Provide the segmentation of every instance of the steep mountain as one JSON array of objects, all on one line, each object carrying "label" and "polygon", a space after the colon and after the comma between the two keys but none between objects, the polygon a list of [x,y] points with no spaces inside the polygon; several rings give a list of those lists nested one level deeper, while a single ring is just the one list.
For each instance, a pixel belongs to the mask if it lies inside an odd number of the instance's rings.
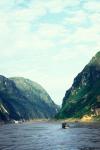
[{"label": "steep mountain", "polygon": [[[78,74],[76,78],[75,78],[71,88],[70,89],[66,91],[65,97],[63,99],[62,107],[60,111],[57,116],[57,118],[67,118],[76,117],[81,118],[83,115],[95,113],[95,110],[98,108],[100,108],[100,50],[85,67],[82,71],[82,72]],[[99,110],[100,112],[100,109],[98,109]]]},{"label": "steep mountain", "polygon": [[11,78],[9,79],[5,77],[0,75],[0,120],[3,121],[8,121],[13,119],[15,120],[19,120],[23,119],[27,120],[37,118],[50,118],[54,116],[57,113],[58,109],[57,105],[52,101],[50,97],[44,89],[38,84],[32,81],[21,77],[22,78]]},{"label": "steep mountain", "polygon": [[22,92],[24,96],[32,103],[34,103],[35,107],[35,109],[36,107],[39,114],[40,112],[41,116],[45,114],[45,116],[49,117],[49,113],[50,114],[53,116],[57,113],[58,107],[52,100],[50,96],[48,94],[43,88],[42,86],[37,83],[32,81],[28,79],[26,79],[22,77],[14,77],[16,78],[11,78],[16,85],[19,90],[20,88],[21,94]]}]

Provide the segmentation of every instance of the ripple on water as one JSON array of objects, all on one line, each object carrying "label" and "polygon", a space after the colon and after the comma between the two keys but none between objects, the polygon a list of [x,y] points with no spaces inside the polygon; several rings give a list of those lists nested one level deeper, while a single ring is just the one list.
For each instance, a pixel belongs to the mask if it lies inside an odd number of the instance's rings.
[{"label": "ripple on water", "polygon": [[20,124],[4,125],[0,127],[0,150],[100,150],[100,124],[80,124],[82,125],[74,124],[70,124],[71,128],[69,128],[65,130],[61,129],[61,124],[57,123],[26,123],[24,124]]}]

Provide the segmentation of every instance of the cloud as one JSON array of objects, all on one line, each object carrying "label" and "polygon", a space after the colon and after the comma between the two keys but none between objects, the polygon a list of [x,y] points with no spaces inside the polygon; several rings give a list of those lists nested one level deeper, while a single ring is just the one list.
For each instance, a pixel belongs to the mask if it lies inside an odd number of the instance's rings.
[{"label": "cloud", "polygon": [[98,25],[99,27],[100,23],[100,13],[96,13],[95,15],[94,13],[90,15],[90,19],[92,24],[94,25]]},{"label": "cloud", "polygon": [[6,11],[12,8],[14,4],[14,0],[2,0],[4,1],[0,1],[0,10],[5,11]]},{"label": "cloud", "polygon": [[78,43],[83,42],[93,42],[93,41],[95,42],[99,42],[100,36],[99,34],[100,30],[98,24],[97,26],[93,26],[89,28],[80,28],[76,31],[72,37],[72,41],[73,41],[78,44]]},{"label": "cloud", "polygon": [[39,37],[41,37],[43,39],[49,39],[54,40],[56,38],[57,41],[57,38],[62,38],[66,35],[70,33],[69,32],[64,26],[60,24],[55,24],[45,23],[43,24],[44,23],[40,24],[36,33],[38,36]]},{"label": "cloud", "polygon": [[[49,0],[51,1],[43,0],[4,0],[0,2],[0,70],[2,74],[10,76],[22,76],[30,78],[38,82],[44,86],[51,95],[55,101],[60,101],[64,95],[65,90],[71,85],[73,79],[83,68],[92,56],[99,50],[100,46],[100,30],[99,26],[100,26],[99,2],[95,0],[88,1],[86,0],[84,2],[77,0]],[[56,16],[58,20],[59,18],[59,23],[56,22]]]},{"label": "cloud", "polygon": [[32,5],[34,6],[30,6],[29,8],[18,9],[14,10],[12,16],[14,20],[15,17],[15,21],[18,22],[29,22],[30,24],[30,21],[34,21],[35,20],[39,18],[37,17],[40,17],[46,14],[46,10],[38,5]]},{"label": "cloud", "polygon": [[[99,24],[94,23],[94,25],[93,23],[90,27],[86,28],[82,27],[81,26],[76,29],[77,30],[72,31],[70,35],[68,35],[65,39],[61,39],[60,44],[64,45],[65,44],[69,45],[76,44],[87,44],[85,45],[89,44],[90,48],[93,44],[94,42],[95,46],[99,44],[100,38],[100,31]],[[91,42],[91,46],[90,44]]]},{"label": "cloud", "polygon": [[68,62],[71,58],[71,61],[74,57],[75,59],[77,55],[78,58],[76,51],[71,51],[70,48],[65,48],[61,50],[58,54],[53,57],[53,60],[59,62],[59,61],[62,62]]},{"label": "cloud", "polygon": [[79,5],[79,1],[77,0],[66,0],[68,1],[64,0],[63,1],[61,0],[54,0],[56,1],[52,0],[50,1],[49,1],[46,3],[44,3],[45,6],[48,10],[49,11],[52,13],[58,13],[64,11],[65,8],[68,7],[74,7],[78,5]]},{"label": "cloud", "polygon": [[84,3],[84,8],[88,11],[94,13],[100,13],[100,1],[96,0],[92,0],[90,1],[86,1],[85,5]]},{"label": "cloud", "polygon": [[79,28],[77,27],[82,26],[86,24],[88,20],[87,21],[88,17],[88,14],[85,12],[81,10],[79,10],[75,12],[71,12],[70,15],[71,16],[66,17],[64,20],[64,25],[68,25],[73,26]]},{"label": "cloud", "polygon": [[73,62],[78,61],[84,58],[84,60],[87,56],[88,60],[92,58],[92,56],[94,56],[97,51],[99,51],[100,44],[96,47],[95,45],[91,45],[90,47],[90,45],[80,44],[79,45],[75,44],[72,46],[67,48],[67,47],[63,49],[60,51],[59,52],[59,53],[54,56],[53,59],[54,62],[63,63],[67,64],[69,61],[69,63]]}]

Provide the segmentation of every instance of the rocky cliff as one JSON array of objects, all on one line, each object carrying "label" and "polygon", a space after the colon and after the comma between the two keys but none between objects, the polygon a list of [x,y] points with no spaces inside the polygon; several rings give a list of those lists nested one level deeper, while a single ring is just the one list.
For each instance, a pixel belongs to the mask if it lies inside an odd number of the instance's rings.
[{"label": "rocky cliff", "polygon": [[94,114],[96,108],[100,108],[100,52],[98,52],[85,67],[82,71],[82,72],[78,74],[76,78],[75,78],[73,83],[70,89],[66,91],[65,97],[63,99],[62,107],[58,115],[57,114],[57,118],[67,118],[76,117],[80,118],[84,115],[89,114]]}]

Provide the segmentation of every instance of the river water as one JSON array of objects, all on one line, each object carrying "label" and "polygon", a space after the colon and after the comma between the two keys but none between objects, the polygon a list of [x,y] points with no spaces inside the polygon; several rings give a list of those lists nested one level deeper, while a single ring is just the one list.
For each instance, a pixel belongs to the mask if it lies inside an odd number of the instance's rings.
[{"label": "river water", "polygon": [[0,150],[100,150],[100,124],[95,123],[87,124],[80,124],[74,123],[76,124],[70,124],[70,128],[66,129],[62,129],[61,127],[61,123],[50,123],[44,122],[46,123],[41,122],[43,123],[33,123],[13,124],[8,124],[0,126]]}]

